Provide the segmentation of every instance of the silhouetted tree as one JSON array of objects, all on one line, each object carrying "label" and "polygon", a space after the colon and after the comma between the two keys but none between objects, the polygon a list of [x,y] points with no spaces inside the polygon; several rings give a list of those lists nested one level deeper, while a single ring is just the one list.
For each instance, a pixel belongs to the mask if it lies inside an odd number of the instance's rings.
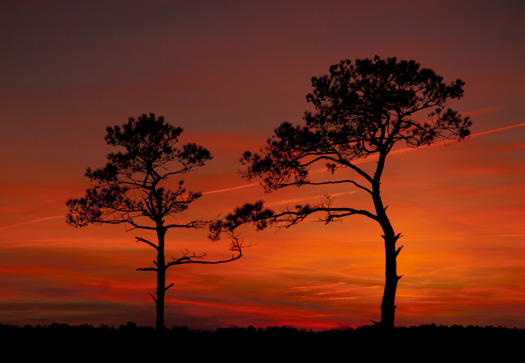
[{"label": "silhouetted tree", "polygon": [[[448,100],[462,98],[464,82],[458,80],[448,85],[433,70],[422,68],[414,61],[399,61],[395,58],[382,59],[376,56],[373,60],[344,60],[330,67],[330,74],[312,78],[313,93],[307,95],[307,101],[314,106],[315,112],[306,112],[304,116],[305,126],[295,126],[288,122],[282,123],[259,153],[245,152],[241,161],[247,167],[242,173],[246,179],[260,178],[266,193],[290,186],[316,186],[347,185],[352,188],[357,188],[370,196],[373,207],[366,209],[359,209],[348,206],[337,206],[329,195],[323,203],[299,205],[280,211],[265,208],[263,201],[244,205],[211,226],[211,239],[217,239],[224,230],[233,235],[236,228],[244,223],[254,223],[259,230],[274,224],[288,227],[294,225],[315,213],[321,213],[321,220],[327,223],[352,215],[364,216],[378,223],[383,233],[386,260],[384,292],[381,307],[381,326],[393,328],[395,315],[395,297],[398,281],[396,259],[402,247],[395,247],[401,234],[395,232],[388,217],[381,195],[381,181],[387,157],[396,144],[403,143],[411,147],[431,144],[444,139],[462,139],[469,135],[470,119],[450,109],[442,110]],[[310,168],[324,162],[328,175],[324,181],[312,181],[309,177]],[[368,172],[355,162],[366,157],[376,157],[377,161],[374,172]],[[429,111],[428,120],[418,121],[412,117],[423,110]]]},{"label": "silhouetted tree", "polygon": [[183,129],[169,125],[162,116],[156,118],[154,114],[145,114],[136,119],[130,118],[126,124],[107,128],[106,143],[122,150],[107,155],[108,162],[105,167],[94,170],[88,168],[85,174],[94,185],[87,189],[84,197],[71,199],[66,203],[69,208],[67,223],[76,227],[82,227],[92,224],[124,224],[134,229],[150,231],[156,234],[156,241],[137,236],[136,240],[153,248],[156,252],[154,266],[136,269],[142,271],[154,271],[157,275],[157,290],[155,295],[151,294],[156,304],[156,329],[164,328],[164,307],[165,293],[173,284],[166,286],[166,270],[171,266],[195,263],[204,264],[215,264],[233,261],[242,256],[241,245],[237,240],[232,240],[231,250],[235,253],[229,259],[214,261],[204,260],[205,256],[187,252],[180,257],[167,261],[165,255],[166,234],[168,230],[177,229],[205,228],[209,223],[202,220],[180,222],[175,218],[188,209],[191,203],[201,197],[201,193],[187,191],[181,179],[173,191],[164,186],[171,177],[178,177],[203,165],[213,158],[208,150],[194,143],[187,143],[180,148],[176,147]]}]

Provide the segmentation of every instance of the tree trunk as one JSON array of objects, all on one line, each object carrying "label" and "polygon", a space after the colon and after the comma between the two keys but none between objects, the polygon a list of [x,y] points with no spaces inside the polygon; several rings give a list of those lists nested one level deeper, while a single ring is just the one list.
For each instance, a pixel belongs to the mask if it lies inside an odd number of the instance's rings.
[{"label": "tree trunk", "polygon": [[395,319],[395,298],[398,281],[400,278],[397,274],[397,257],[398,251],[396,251],[396,242],[398,237],[392,233],[386,233],[383,235],[385,246],[385,283],[383,297],[381,307],[381,321],[380,323],[382,327],[393,328]]},{"label": "tree trunk", "polygon": [[386,208],[384,208],[380,195],[379,188],[379,183],[376,183],[374,190],[373,197],[377,217],[384,234],[382,236],[384,240],[385,252],[385,283],[383,296],[381,306],[381,316],[380,327],[393,328],[395,320],[395,299],[398,281],[401,277],[397,275],[397,256],[402,248],[396,249],[396,243],[401,234],[396,235],[392,226],[386,214]]},{"label": "tree trunk", "polygon": [[164,241],[165,231],[163,231],[163,228],[157,229],[158,240],[157,267],[157,278],[156,305],[156,330],[161,332],[164,328],[164,305],[165,295],[166,287],[165,289],[166,269],[165,264],[164,245]]},{"label": "tree trunk", "polygon": [[[159,331],[163,330],[164,326],[164,311],[165,289],[165,269],[159,267],[157,271],[157,281],[156,304],[156,330]],[[156,261],[160,262],[160,258]]]}]

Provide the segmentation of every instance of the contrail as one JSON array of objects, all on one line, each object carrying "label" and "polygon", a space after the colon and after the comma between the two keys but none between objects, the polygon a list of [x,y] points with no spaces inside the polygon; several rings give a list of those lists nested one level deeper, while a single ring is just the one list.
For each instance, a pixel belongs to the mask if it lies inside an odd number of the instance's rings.
[{"label": "contrail", "polygon": [[474,134],[470,135],[470,137],[475,137],[479,136],[496,132],[502,131],[525,126],[525,123],[520,123],[522,124],[513,125],[496,129],[479,132]]},{"label": "contrail", "polygon": [[200,193],[204,195],[207,194],[212,194],[226,192],[235,190],[242,189],[259,185],[259,183],[253,183],[249,184],[233,187],[216,190],[209,191],[205,192]]},{"label": "contrail", "polygon": [[[481,136],[489,134],[508,130],[520,127],[524,127],[525,123],[520,123],[522,124],[518,124],[499,128],[485,131],[482,131],[469,135],[469,138]],[[254,187],[259,185],[259,183],[252,183],[248,184],[232,187],[202,192],[202,194],[211,194],[222,193],[242,189]],[[5,226],[0,226],[0,229],[2,229],[14,227],[51,220],[55,219],[64,218],[64,214],[59,216],[55,216],[45,217],[16,224]],[[392,153],[402,153],[418,149],[419,148],[405,148],[393,151]],[[363,163],[375,160],[372,158],[367,158],[365,159],[361,159],[356,161],[356,163]],[[315,170],[311,172],[318,172],[325,169],[321,167],[319,170]],[[278,202],[272,202],[275,204],[281,204]],[[435,145],[440,145],[438,144],[432,144]]]},{"label": "contrail", "polygon": [[49,220],[66,218],[65,217],[64,215],[60,215],[58,216],[54,216],[39,218],[37,219],[24,222],[21,222],[16,224],[4,226],[0,226],[0,229],[22,226],[24,225],[36,223],[45,221]]},{"label": "contrail", "polygon": [[[485,131],[478,132],[474,134],[469,135],[469,137],[475,137],[497,132],[503,131],[519,127],[525,126],[525,122],[520,124],[518,124],[504,127]],[[210,194],[226,192],[241,189],[253,187],[259,185],[259,183],[252,183],[250,184],[242,185],[234,187],[217,190],[208,191],[206,192],[202,192],[202,194]],[[418,148],[412,148],[408,147],[406,148],[400,149],[392,151],[391,154],[402,153],[412,151]],[[356,160],[355,164],[365,163],[373,160],[376,158],[366,158],[362,159]],[[324,168],[319,168],[321,169],[310,171],[313,173],[319,172],[325,170]],[[437,143],[430,146],[437,145],[441,145]]]}]

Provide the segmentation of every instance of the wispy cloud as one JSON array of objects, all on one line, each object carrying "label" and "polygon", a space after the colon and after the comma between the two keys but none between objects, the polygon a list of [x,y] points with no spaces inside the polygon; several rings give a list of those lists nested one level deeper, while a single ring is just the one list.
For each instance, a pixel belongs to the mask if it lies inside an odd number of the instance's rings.
[{"label": "wispy cloud", "polygon": [[518,124],[504,127],[490,130],[475,133],[471,135],[469,136],[471,137],[476,137],[480,136],[497,132],[504,131],[516,128],[525,126],[525,123],[520,123],[522,124]]},{"label": "wispy cloud", "polygon": [[54,216],[44,217],[28,221],[22,222],[15,224],[4,226],[0,226],[0,230],[4,229],[9,228],[17,227],[29,224],[37,223],[46,221],[51,220],[58,219],[62,219],[66,217],[64,215],[60,215],[58,216]]},{"label": "wispy cloud", "polygon": [[243,185],[233,187],[215,190],[207,191],[201,193],[204,195],[209,194],[213,194],[227,192],[242,189],[253,187],[259,185],[259,183],[253,183],[249,184]]},{"label": "wispy cloud", "polygon": [[487,107],[475,110],[470,112],[466,112],[466,114],[472,117],[473,116],[477,116],[490,113],[497,111],[500,107],[498,106],[490,106],[488,107]]}]

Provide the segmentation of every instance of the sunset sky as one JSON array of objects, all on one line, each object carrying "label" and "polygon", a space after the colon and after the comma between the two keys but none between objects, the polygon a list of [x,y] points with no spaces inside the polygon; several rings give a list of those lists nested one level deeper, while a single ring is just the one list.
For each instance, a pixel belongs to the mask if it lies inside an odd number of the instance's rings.
[{"label": "sunset sky", "polygon": [[[128,118],[151,112],[184,129],[183,142],[196,142],[209,149],[215,158],[206,166],[184,178],[189,189],[204,193],[184,218],[213,219],[246,202],[262,199],[275,209],[297,202],[315,202],[329,192],[341,205],[367,205],[366,195],[352,188],[291,188],[266,195],[258,184],[243,180],[238,173],[243,150],[257,151],[282,121],[300,123],[304,111],[310,108],[305,97],[311,90],[311,77],[328,73],[329,66],[343,59],[370,58],[375,56],[413,59],[451,82],[458,78],[466,82],[464,97],[449,106],[473,118],[472,136],[468,140],[415,149],[404,149],[390,155],[383,183],[383,198],[403,248],[398,260],[397,325],[443,324],[488,325],[525,328],[525,2],[518,0],[274,1],[80,0],[6,0],[0,2],[0,136],[0,323],[42,325],[54,322],[118,325],[133,321],[140,325],[154,325],[154,273],[135,271],[152,263],[155,251],[134,241],[140,231],[128,231],[122,226],[92,226],[80,229],[65,224],[66,199],[80,197],[89,185],[83,173],[87,167],[102,167],[110,150],[104,140],[106,127],[125,123]],[[383,244],[377,224],[358,216],[326,226],[313,218],[291,229],[259,231],[244,227],[245,257],[232,263],[214,266],[179,266],[168,270],[168,283],[175,283],[166,296],[166,326],[183,325],[197,329],[237,326],[289,326],[324,329],[363,325],[379,319],[384,277]],[[179,256],[185,249],[214,258],[230,257],[227,239],[212,243],[203,229],[168,234],[168,256]],[[360,165],[373,167],[373,159]]]}]

